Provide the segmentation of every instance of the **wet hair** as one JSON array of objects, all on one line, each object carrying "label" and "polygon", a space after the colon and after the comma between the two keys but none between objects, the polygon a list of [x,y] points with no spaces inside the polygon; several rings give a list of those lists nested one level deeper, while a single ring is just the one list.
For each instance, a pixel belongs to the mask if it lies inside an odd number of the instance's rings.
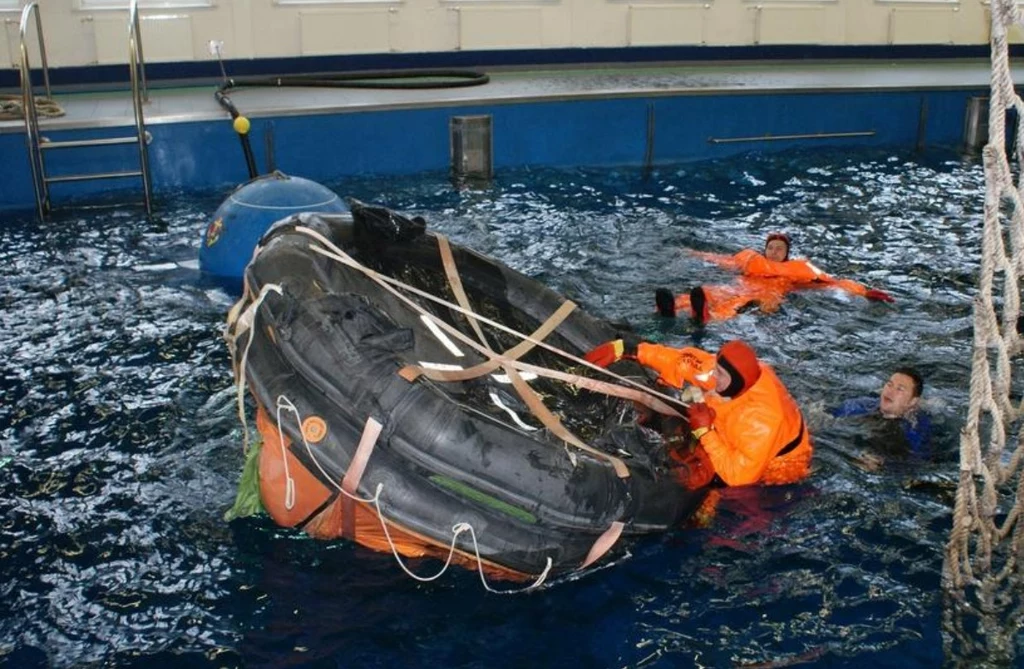
[{"label": "wet hair", "polygon": [[892,374],[900,374],[905,375],[912,379],[913,385],[913,397],[919,397],[922,395],[924,387],[923,379],[920,373],[915,368],[907,366],[903,366],[894,370]]},{"label": "wet hair", "polygon": [[769,233],[764,244],[766,249],[769,242],[776,241],[783,241],[786,246],[786,252],[783,260],[788,260],[791,246],[791,239],[787,234],[779,232]]}]

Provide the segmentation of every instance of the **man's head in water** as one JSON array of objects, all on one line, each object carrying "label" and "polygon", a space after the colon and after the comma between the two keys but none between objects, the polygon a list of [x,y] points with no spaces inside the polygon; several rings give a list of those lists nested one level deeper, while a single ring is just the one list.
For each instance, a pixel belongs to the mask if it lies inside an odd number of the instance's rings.
[{"label": "man's head in water", "polygon": [[885,418],[902,418],[917,410],[923,389],[923,381],[921,375],[915,370],[911,368],[899,368],[893,373],[884,386],[880,394],[879,410]]},{"label": "man's head in water", "polygon": [[772,233],[767,236],[765,247],[764,256],[769,260],[779,262],[788,261],[790,248],[790,238],[785,233]]}]

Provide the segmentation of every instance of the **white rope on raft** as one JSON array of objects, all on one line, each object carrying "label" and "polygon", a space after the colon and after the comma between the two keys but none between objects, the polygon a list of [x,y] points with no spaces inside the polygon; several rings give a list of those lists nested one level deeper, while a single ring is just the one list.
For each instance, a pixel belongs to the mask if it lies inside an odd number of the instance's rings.
[{"label": "white rope on raft", "polygon": [[[237,347],[237,339],[245,332],[249,333],[241,358],[239,371],[236,371],[236,402],[238,415],[243,428],[243,453],[247,454],[249,449],[249,431],[244,406],[245,373],[249,351],[254,339],[255,330],[254,325],[257,311],[270,292],[282,295],[282,287],[277,284],[267,284],[261,289],[260,293],[250,306],[236,318],[230,319],[231,323],[225,335],[233,354]],[[238,329],[232,338],[230,331],[232,325],[237,325]]]},{"label": "white rope on raft", "polygon": [[277,399],[277,418],[279,435],[287,480],[286,491],[286,504],[288,509],[292,508],[288,503],[288,485],[292,485],[292,501],[294,501],[294,488],[288,470],[281,416],[282,410],[294,414],[305,451],[319,471],[323,480],[328,481],[340,493],[357,502],[373,506],[394,558],[400,567],[408,576],[420,582],[430,582],[439,578],[448,570],[454,556],[458,536],[464,532],[469,532],[480,578],[484,588],[489,592],[495,594],[520,594],[537,589],[545,582],[553,566],[553,562],[550,556],[546,558],[546,566],[540,575],[529,585],[523,588],[501,590],[493,588],[487,580],[475,530],[470,523],[461,521],[452,526],[452,535],[447,556],[438,572],[429,576],[422,576],[415,573],[405,564],[391,536],[381,505],[381,500],[384,490],[384,485],[378,482],[373,497],[365,498],[348,492],[329,475],[318,460],[302,429],[302,416],[295,404],[286,395],[279,395]]},{"label": "white rope on raft", "polygon": [[[331,248],[333,252],[310,245],[310,250],[360,271],[415,311],[433,320],[441,329],[490,360],[498,361],[506,369],[515,384],[519,367],[526,369],[526,365],[496,352],[469,337],[453,326],[427,312],[422,307],[407,296],[400,293],[395,286],[401,287],[423,297],[436,300],[466,315],[472,323],[478,320],[487,323],[588,366],[593,365],[561,350],[479,315],[471,315],[470,311],[374,271],[358,263],[342,250],[314,230],[299,226],[295,230],[310,236]],[[610,463],[620,478],[630,477],[630,471],[622,459],[598,450],[588,445],[562,426],[556,417],[548,411],[540,397],[535,395],[529,387],[522,383],[523,388],[517,388],[521,396],[546,426],[562,440],[567,458],[576,467],[578,460],[571,446]],[[630,397],[658,411],[672,415],[679,415],[677,411],[652,395],[657,393],[639,393],[633,389],[604,384],[608,386],[603,392],[620,396],[631,392]],[[577,375],[563,375],[564,379],[571,384],[592,388],[603,383]],[[557,372],[545,368],[529,366],[530,370],[542,376],[555,376]],[[546,418],[538,411],[547,413]]]}]

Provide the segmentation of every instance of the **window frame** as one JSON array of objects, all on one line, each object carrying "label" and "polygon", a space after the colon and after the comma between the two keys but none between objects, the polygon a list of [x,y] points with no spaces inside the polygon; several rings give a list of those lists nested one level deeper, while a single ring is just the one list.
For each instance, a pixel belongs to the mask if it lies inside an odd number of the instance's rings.
[{"label": "window frame", "polygon": [[[138,9],[143,10],[166,10],[199,9],[215,7],[216,0],[138,0]],[[126,11],[129,6],[129,0],[76,0],[76,8],[81,11]]]}]

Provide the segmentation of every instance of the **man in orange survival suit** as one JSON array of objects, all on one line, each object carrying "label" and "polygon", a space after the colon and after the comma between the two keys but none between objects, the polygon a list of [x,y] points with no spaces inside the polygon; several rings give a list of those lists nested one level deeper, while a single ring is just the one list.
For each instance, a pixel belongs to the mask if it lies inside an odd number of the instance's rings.
[{"label": "man in orange survival suit", "polygon": [[675,296],[667,289],[659,288],[655,294],[657,311],[661,316],[674,317],[677,312],[689,313],[697,323],[732,318],[742,308],[752,303],[759,303],[763,311],[774,311],[780,305],[785,294],[795,289],[833,287],[873,300],[893,302],[893,298],[884,291],[873,289],[851,280],[833,278],[805,259],[789,259],[791,239],[783,233],[768,234],[763,255],[752,249],[745,249],[733,255],[726,255],[693,251],[693,255],[726,268],[738,270],[742,275],[736,283],[726,286],[698,286],[686,294]]},{"label": "man in orange survival suit", "polygon": [[812,443],[799,408],[770,366],[759,361],[749,344],[735,340],[723,344],[716,357],[699,349],[679,349],[640,341],[632,336],[598,345],[584,357],[588,362],[605,367],[626,356],[660,373],[660,381],[679,388],[687,381],[709,390],[703,401],[691,404],[687,411],[687,420],[695,443],[692,453],[669,454],[684,466],[678,473],[684,484],[695,487],[708,483],[716,476],[727,486],[794,483],[808,476],[812,454]]}]

